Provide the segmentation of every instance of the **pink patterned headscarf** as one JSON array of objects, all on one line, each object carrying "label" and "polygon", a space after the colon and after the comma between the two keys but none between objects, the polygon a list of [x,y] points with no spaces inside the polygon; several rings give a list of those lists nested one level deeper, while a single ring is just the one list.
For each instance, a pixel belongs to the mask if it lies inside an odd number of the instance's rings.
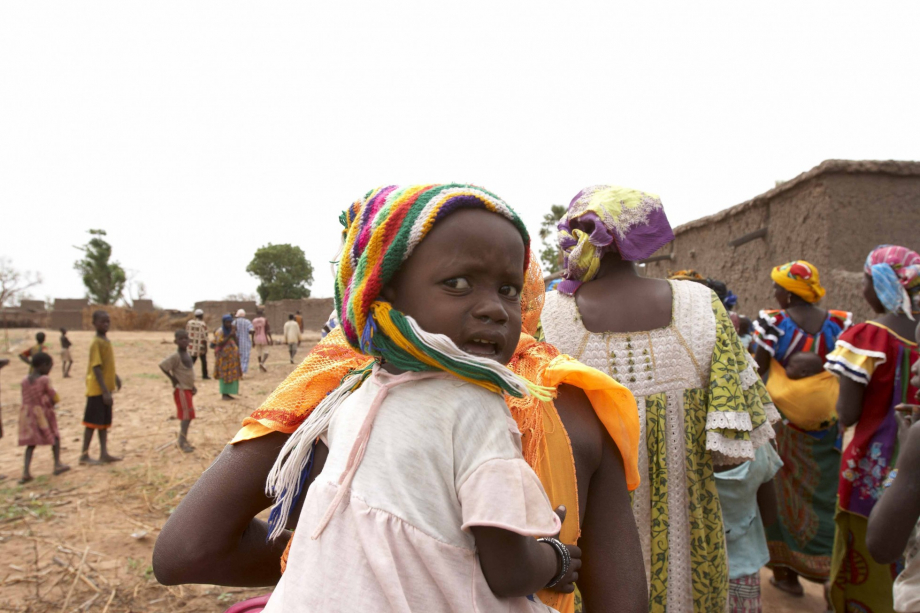
[{"label": "pink patterned headscarf", "polygon": [[916,299],[920,293],[920,254],[901,246],[881,245],[868,255],[865,265],[865,272],[871,276],[876,294],[886,311],[897,314],[903,313],[913,320],[913,312],[917,310]]}]

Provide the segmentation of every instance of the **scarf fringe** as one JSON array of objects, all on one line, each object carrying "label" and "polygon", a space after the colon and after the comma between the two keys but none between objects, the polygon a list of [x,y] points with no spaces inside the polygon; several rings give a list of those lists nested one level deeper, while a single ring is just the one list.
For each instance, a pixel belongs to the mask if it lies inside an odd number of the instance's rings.
[{"label": "scarf fringe", "polygon": [[284,532],[291,510],[299,498],[307,469],[311,462],[314,443],[328,428],[335,411],[361,384],[371,372],[370,366],[346,375],[339,386],[333,391],[312,411],[310,415],[287,440],[268,476],[266,483],[266,494],[275,499],[270,512],[268,540],[273,540]]}]

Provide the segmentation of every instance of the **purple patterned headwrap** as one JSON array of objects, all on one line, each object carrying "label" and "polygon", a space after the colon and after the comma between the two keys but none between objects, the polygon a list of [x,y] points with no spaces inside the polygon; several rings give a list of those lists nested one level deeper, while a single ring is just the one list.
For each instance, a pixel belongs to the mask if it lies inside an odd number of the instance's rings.
[{"label": "purple patterned headwrap", "polygon": [[564,255],[564,279],[558,286],[559,291],[572,296],[581,284],[594,278],[597,273],[601,258],[608,252],[618,251],[624,260],[640,261],[649,257],[660,248],[675,238],[658,196],[641,191],[610,185],[596,185],[584,189],[574,197],[565,216],[559,224],[558,243]]}]

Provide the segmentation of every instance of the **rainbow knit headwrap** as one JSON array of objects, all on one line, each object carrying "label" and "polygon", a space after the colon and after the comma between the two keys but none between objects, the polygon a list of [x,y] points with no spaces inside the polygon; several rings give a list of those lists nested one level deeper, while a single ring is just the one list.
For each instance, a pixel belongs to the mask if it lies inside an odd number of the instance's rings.
[{"label": "rainbow knit headwrap", "polygon": [[[444,370],[468,382],[498,393],[504,392],[516,397],[532,396],[549,401],[553,390],[534,384],[495,361],[465,353],[445,335],[430,333],[420,328],[413,318],[396,310],[388,303],[377,299],[380,292],[437,222],[458,209],[467,208],[486,210],[500,215],[511,221],[520,233],[525,245],[525,273],[529,260],[529,236],[523,222],[500,198],[482,188],[461,184],[411,186],[403,188],[392,186],[375,189],[349,207],[339,218],[347,230],[336,277],[335,304],[341,327],[349,343],[362,353],[381,358],[404,370],[415,371]],[[277,538],[284,530],[291,510],[295,507],[310,469],[314,443],[328,428],[334,414],[352,392],[360,387],[372,370],[369,366],[348,373],[337,388],[323,399],[284,444],[266,482],[266,494],[276,499],[269,517],[269,538]]]},{"label": "rainbow knit headwrap", "polygon": [[464,184],[432,184],[403,187],[387,186],[370,191],[361,202],[351,206],[341,219],[345,223],[350,222],[336,278],[335,305],[344,334],[351,345],[363,353],[382,358],[400,368],[413,371],[444,370],[477,385],[518,396],[523,393],[520,384],[509,384],[506,368],[495,369],[495,363],[463,353],[450,343],[444,346],[445,337],[427,334],[410,318],[378,299],[380,292],[437,222],[458,209],[469,208],[490,211],[506,218],[515,225],[525,244],[525,271],[529,256],[529,235],[524,224],[514,211],[496,195],[481,188]]}]

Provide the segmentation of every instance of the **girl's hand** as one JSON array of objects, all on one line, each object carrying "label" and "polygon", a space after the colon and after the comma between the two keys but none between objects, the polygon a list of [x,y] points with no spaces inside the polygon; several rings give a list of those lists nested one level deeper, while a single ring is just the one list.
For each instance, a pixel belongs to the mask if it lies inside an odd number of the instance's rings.
[{"label": "girl's hand", "polygon": [[[572,593],[575,589],[575,582],[577,582],[579,571],[582,565],[581,557],[582,553],[580,548],[574,545],[564,544],[568,551],[571,558],[571,562],[568,571],[557,584],[553,586],[550,590],[562,593]],[[567,512],[567,510],[564,506],[560,506],[555,509],[555,513],[559,516],[560,522],[564,523]],[[559,560],[558,570],[561,570],[562,561]],[[554,538],[558,539],[560,533],[557,533]]]}]

